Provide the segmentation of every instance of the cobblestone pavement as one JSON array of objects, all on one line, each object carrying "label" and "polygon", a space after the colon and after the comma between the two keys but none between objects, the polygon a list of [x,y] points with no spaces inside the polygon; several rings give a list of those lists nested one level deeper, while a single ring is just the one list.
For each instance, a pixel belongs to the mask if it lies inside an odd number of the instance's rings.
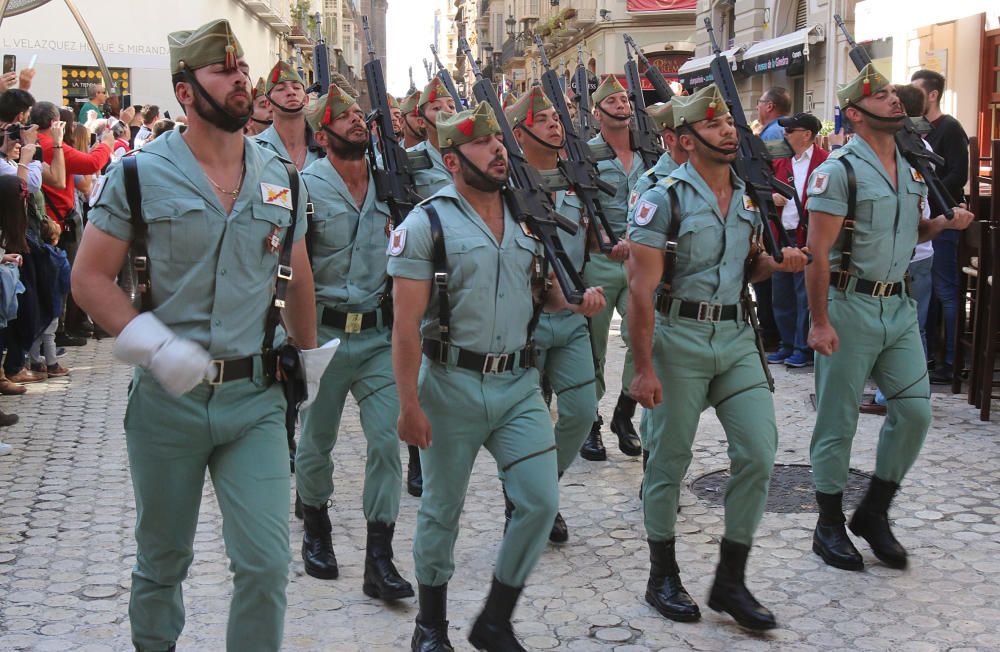
[{"label": "cobblestone pavement", "polygon": [[[546,549],[515,615],[515,627],[529,648],[568,650],[903,650],[1000,650],[1000,426],[981,423],[962,397],[938,394],[933,397],[934,423],[923,452],[892,511],[897,534],[911,554],[911,569],[900,573],[879,564],[862,544],[867,570],[856,574],[826,567],[809,549],[814,514],[769,512],[764,517],[748,567],[749,587],[777,616],[781,627],[765,635],[751,635],[704,606],[723,530],[722,509],[698,500],[685,485],[678,523],[678,555],[685,584],[705,610],[701,623],[677,624],[663,619],[642,600],[649,565],[639,502],[640,460],[623,456],[608,432],[609,462],[577,461],[563,480],[562,510],[570,529],[570,543]],[[133,508],[122,427],[129,370],[111,362],[109,341],[72,350],[64,362],[74,369],[70,377],[32,386],[24,397],[3,397],[2,409],[19,413],[22,422],[2,433],[15,452],[0,459],[0,650],[130,651],[127,606],[131,567],[134,562]],[[365,527],[360,505],[364,447],[356,406],[348,406],[337,450],[334,541],[342,573],[337,581],[320,581],[304,575],[298,553],[302,524],[291,519],[292,553],[285,645],[286,650],[407,650],[416,608],[414,599],[388,606],[363,596],[361,589]],[[449,590],[451,638],[459,650],[469,649],[464,637],[485,596],[502,530],[502,501],[494,464],[485,450],[476,464],[456,553],[457,571]],[[194,563],[184,589],[188,618],[179,650],[222,651],[230,585],[219,514],[210,484],[206,483]],[[814,413],[809,399],[813,374],[775,369],[780,463],[806,463]],[[688,481],[728,466],[722,429],[710,410],[703,416]],[[417,501],[404,493],[395,547],[401,572],[413,580],[411,544]],[[880,417],[861,415],[852,467],[871,472]],[[613,374],[602,411],[609,418],[619,389]],[[623,347],[617,338],[609,349],[612,363],[621,365]]]}]

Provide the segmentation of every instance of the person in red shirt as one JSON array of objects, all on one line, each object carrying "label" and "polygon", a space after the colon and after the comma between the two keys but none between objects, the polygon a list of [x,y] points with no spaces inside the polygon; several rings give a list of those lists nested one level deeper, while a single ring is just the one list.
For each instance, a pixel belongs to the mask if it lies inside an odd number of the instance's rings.
[{"label": "person in red shirt", "polygon": [[[75,186],[73,182],[74,175],[85,175],[98,173],[110,161],[114,139],[113,132],[109,129],[104,132],[101,142],[89,153],[80,152],[66,143],[62,144],[64,154],[66,174],[66,184],[64,189],[56,189],[47,185],[42,186],[48,215],[66,230],[78,232],[82,225],[78,215],[73,220],[68,219],[75,210]],[[31,121],[38,126],[38,143],[43,151],[43,160],[50,164],[55,151],[49,131],[53,122],[59,119],[58,107],[48,102],[39,102],[31,110]],[[72,247],[74,251],[66,250],[72,262],[76,247]]]}]

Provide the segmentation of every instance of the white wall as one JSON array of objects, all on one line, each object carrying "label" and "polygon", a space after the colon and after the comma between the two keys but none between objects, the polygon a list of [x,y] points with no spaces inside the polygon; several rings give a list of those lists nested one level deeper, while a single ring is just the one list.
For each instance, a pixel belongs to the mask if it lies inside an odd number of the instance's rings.
[{"label": "white wall", "polygon": [[[76,0],[75,4],[87,23],[110,68],[131,68],[132,101],[136,104],[156,104],[176,115],[180,112],[171,88],[166,34],[177,30],[192,29],[217,18],[227,18],[244,48],[253,79],[265,75],[278,58],[278,40],[269,27],[238,3],[228,0],[180,0],[170,3],[148,0],[130,0],[125,19],[109,20],[111,6],[104,0]],[[0,26],[0,54],[16,54],[19,67],[25,67],[37,53],[36,74],[31,91],[37,100],[61,102],[61,65],[97,65],[75,20],[62,2],[55,0],[37,9],[16,17],[5,18]]]}]

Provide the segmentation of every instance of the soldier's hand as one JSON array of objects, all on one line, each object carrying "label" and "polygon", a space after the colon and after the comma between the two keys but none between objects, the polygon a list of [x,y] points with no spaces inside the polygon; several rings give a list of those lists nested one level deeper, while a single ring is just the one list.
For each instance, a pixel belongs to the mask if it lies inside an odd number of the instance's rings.
[{"label": "soldier's hand", "polygon": [[586,317],[591,317],[603,311],[606,305],[606,301],[602,287],[590,287],[585,290],[581,304],[569,306],[571,310]]},{"label": "soldier's hand", "polygon": [[837,333],[830,323],[822,324],[813,323],[809,331],[808,338],[808,345],[816,352],[826,356],[830,356],[839,349],[839,338]]},{"label": "soldier's hand", "polygon": [[608,254],[609,259],[616,262],[624,262],[629,256],[628,242],[621,238]]},{"label": "soldier's hand", "polygon": [[654,372],[642,373],[637,371],[634,376],[628,392],[631,397],[638,402],[645,408],[650,409],[655,407],[662,402],[662,385]]},{"label": "soldier's hand", "polygon": [[397,423],[397,430],[399,438],[408,445],[413,445],[426,450],[431,444],[431,431],[430,424],[425,414],[418,404],[411,407],[401,407]]},{"label": "soldier's hand", "polygon": [[776,207],[784,207],[788,202],[787,198],[777,193],[772,193],[772,200]]},{"label": "soldier's hand", "polygon": [[975,219],[975,215],[967,209],[967,205],[964,203],[953,209],[953,218],[947,221],[945,228],[956,230],[964,230],[968,228]]},{"label": "soldier's hand", "polygon": [[808,263],[809,258],[807,252],[794,247],[782,247],[783,261],[779,264],[775,261],[775,270],[783,272],[794,273],[803,271]]}]

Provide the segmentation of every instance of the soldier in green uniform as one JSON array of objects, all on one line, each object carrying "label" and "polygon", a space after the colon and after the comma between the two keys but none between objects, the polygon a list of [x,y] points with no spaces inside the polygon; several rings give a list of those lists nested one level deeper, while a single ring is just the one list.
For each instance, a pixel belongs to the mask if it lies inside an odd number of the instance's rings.
[{"label": "soldier in green uniform", "polygon": [[422,120],[427,138],[407,151],[421,153],[427,157],[424,168],[414,170],[414,178],[415,190],[420,197],[427,198],[452,182],[451,175],[443,163],[439,136],[436,126],[436,117],[441,111],[455,113],[456,109],[455,104],[440,78],[436,76],[424,87],[417,103],[416,112]]},{"label": "soldier in green uniform", "polygon": [[273,112],[270,102],[267,98],[266,93],[266,84],[264,78],[260,77],[254,88],[252,95],[253,111],[244,131],[247,136],[255,136],[261,133],[273,124],[272,116]]},{"label": "soldier in green uniform", "polygon": [[[591,415],[597,411],[597,401],[594,389],[594,366],[586,317],[567,309],[556,313],[543,313],[534,331],[539,370],[548,377],[557,396],[558,419],[554,427],[557,450],[557,469],[560,477],[571,465],[591,426]],[[509,124],[529,163],[540,170],[555,170],[558,165],[558,154],[564,143],[564,130],[555,109],[540,86],[534,86],[518,101],[505,111]],[[556,210],[579,226],[576,236],[560,233],[560,239],[577,271],[583,271],[588,235],[588,219],[580,201],[571,190],[559,190],[553,193]],[[568,530],[563,517],[558,512],[548,539],[560,544],[568,539]],[[511,504],[507,501],[509,520]]]},{"label": "soldier in green uniform", "polygon": [[265,84],[265,96],[269,101],[272,108],[272,116],[273,124],[256,137],[257,143],[272,150],[280,156],[294,163],[297,169],[301,170],[325,155],[322,146],[317,142],[311,129],[306,122],[304,112],[308,103],[305,83],[292,66],[286,62],[279,60],[268,74]]},{"label": "soldier in green uniform", "polygon": [[[601,131],[590,141],[591,145],[609,145],[615,153],[616,158],[597,162],[600,178],[617,189],[613,197],[600,197],[605,214],[619,241],[610,253],[592,252],[584,274],[585,284],[603,287],[607,303],[605,308],[590,320],[596,371],[596,390],[599,403],[606,391],[605,374],[606,353],[611,322],[616,309],[622,317],[622,334],[627,343],[626,322],[628,287],[624,262],[628,257],[628,244],[626,240],[628,198],[633,187],[645,170],[641,156],[632,150],[629,130],[632,109],[625,90],[614,75],[608,75],[592,95],[593,113]],[[618,436],[620,450],[628,456],[641,455],[641,444],[631,421],[637,402],[625,392],[634,372],[630,348],[626,354],[622,378],[622,389],[612,418],[611,429]],[[585,459],[596,461],[607,459],[601,435],[603,419],[596,413],[591,431],[580,452]]]},{"label": "soldier in green uniform", "polygon": [[[414,556],[419,587],[419,609],[411,649],[423,652],[451,650],[446,619],[447,584],[454,570],[454,546],[470,474],[480,447],[486,447],[504,475],[507,492],[515,508],[501,546],[488,599],[468,638],[478,650],[522,650],[509,621],[525,582],[543,550],[558,507],[556,448],[551,421],[539,391],[539,379],[527,337],[536,304],[532,289],[544,288],[540,244],[514,221],[499,192],[508,177],[506,153],[495,116],[486,102],[475,109],[438,117],[437,130],[454,181],[415,209],[391,235],[389,270],[394,279],[393,361],[400,401],[399,434],[403,441],[420,446],[425,485],[414,538]],[[577,309],[585,314],[599,307],[599,291],[590,289]],[[559,289],[547,293],[546,308],[556,312],[566,307]]]},{"label": "soldier in green uniform", "polygon": [[[637,182],[629,197],[629,211],[628,216],[631,221],[639,198],[660,180],[664,179],[678,167],[688,160],[688,153],[677,145],[677,136],[673,126],[673,111],[671,102],[650,105],[647,111],[659,130],[666,150],[654,167],[644,173]],[[648,448],[646,442],[647,436],[649,411],[644,410],[640,422],[639,433],[643,448],[643,466],[644,470],[648,459]]]},{"label": "soldier in green uniform", "polygon": [[848,527],[868,542],[877,558],[892,568],[905,568],[908,556],[889,528],[888,508],[903,478],[916,459],[930,424],[929,386],[915,303],[906,290],[904,279],[916,242],[932,239],[944,229],[965,229],[974,217],[962,207],[956,209],[954,219],[920,220],[927,189],[923,177],[906,162],[895,145],[894,135],[902,126],[906,114],[893,86],[870,64],[851,82],[837,89],[842,113],[857,135],[814,171],[807,186],[810,221],[808,244],[816,259],[805,274],[812,321],[808,343],[819,355],[815,372],[817,415],[810,451],[820,515],[814,532],[813,549],[829,565],[848,570],[863,570],[863,559],[846,533],[842,502],[858,415],[857,407],[868,376],[873,378],[887,398],[887,415],[881,430],[873,478]]},{"label": "soldier in green uniform", "polygon": [[[241,47],[226,20],[217,20],[193,31],[174,32],[168,38],[175,96],[190,120],[186,132],[170,131],[144,147],[137,160],[142,216],[130,217],[122,163],[112,167],[103,185],[94,192],[89,222],[73,269],[73,292],[82,306],[106,332],[116,336],[114,356],[136,366],[124,423],[137,515],[135,533],[137,548],[129,611],[133,643],[138,651],[173,651],[184,625],[182,582],[190,565],[206,470],[210,471],[223,520],[223,535],[234,575],[227,639],[228,651],[276,651],[281,648],[289,554],[284,392],[262,360],[266,315],[271,305],[285,238],[294,237],[284,323],[290,335],[302,348],[315,348],[316,325],[312,275],[302,236],[306,229],[302,188],[295,218],[289,172],[280,158],[241,135],[251,112],[250,85]],[[132,219],[145,221],[153,310],[139,314],[115,282],[135,233]]]},{"label": "soldier in green uniform", "polygon": [[[750,594],[744,583],[745,566],[756,527],[763,514],[777,442],[777,434],[772,397],[756,345],[755,334],[740,302],[749,282],[766,278],[775,270],[796,271],[805,267],[806,254],[794,248],[785,249],[781,265],[754,246],[762,217],[745,193],[745,184],[731,171],[738,140],[732,117],[715,84],[687,97],[674,97],[673,108],[679,145],[691,158],[638,199],[630,224],[629,295],[635,374],[629,393],[652,412],[647,420],[649,457],[644,477],[643,504],[651,564],[645,599],[663,615],[675,621],[698,620],[700,609],[682,585],[675,555],[675,525],[680,486],[692,457],[691,448],[702,411],[712,405],[727,434],[732,475],[725,494],[725,532],[720,549],[720,559],[708,606],[731,614],[741,626],[758,630],[775,628],[775,617]],[[674,251],[667,261],[663,250]]]},{"label": "soldier in green uniform", "polygon": [[306,573],[321,579],[337,578],[339,571],[331,540],[331,525],[327,505],[333,493],[333,452],[347,395],[351,391],[360,408],[362,428],[368,443],[362,502],[367,525],[367,537],[363,590],[369,596],[389,600],[413,596],[412,586],[400,576],[392,561],[392,540],[399,507],[401,470],[395,422],[399,411],[391,363],[391,299],[388,295],[386,267],[390,212],[387,206],[376,198],[375,184],[365,155],[369,144],[365,116],[355,100],[334,84],[306,117],[312,129],[329,154],[308,167],[301,173],[314,209],[308,236],[316,290],[318,329],[324,341],[340,338],[340,353],[325,371],[318,400],[302,414],[302,433],[296,455],[296,484],[304,521],[302,552]]},{"label": "soldier in green uniform", "polygon": [[422,118],[416,110],[421,93],[417,90],[400,102],[400,109],[403,128],[402,132],[403,138],[403,145],[406,149],[410,149],[427,139],[427,131]]}]

